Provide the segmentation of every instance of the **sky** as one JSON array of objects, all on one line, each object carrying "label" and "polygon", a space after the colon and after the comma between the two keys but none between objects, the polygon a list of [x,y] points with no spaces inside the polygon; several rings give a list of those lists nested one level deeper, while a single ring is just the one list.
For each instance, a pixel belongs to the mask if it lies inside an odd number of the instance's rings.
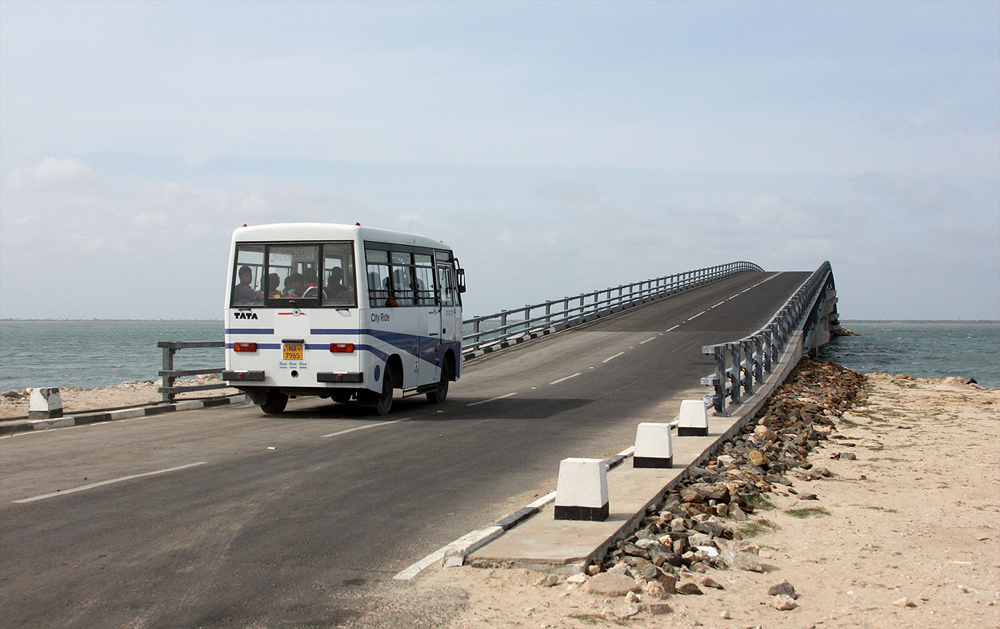
[{"label": "sky", "polygon": [[469,317],[737,260],[753,261],[770,271],[811,271],[831,261],[843,319],[1000,319],[1000,2],[137,2],[0,2],[0,318],[222,319],[231,231],[245,224],[302,221],[355,223],[418,233],[449,243],[466,270],[465,316]]}]

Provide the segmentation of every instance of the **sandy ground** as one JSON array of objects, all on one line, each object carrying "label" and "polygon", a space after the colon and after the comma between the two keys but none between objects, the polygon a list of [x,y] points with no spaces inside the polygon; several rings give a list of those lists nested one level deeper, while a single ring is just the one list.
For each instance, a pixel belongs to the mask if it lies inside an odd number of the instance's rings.
[{"label": "sandy ground", "polygon": [[[160,380],[150,382],[124,382],[118,385],[91,389],[85,388],[60,388],[60,398],[65,413],[143,405],[160,402],[163,395],[157,392]],[[0,418],[7,419],[28,416],[29,397],[22,391],[4,392],[0,399]],[[239,393],[236,389],[227,388],[223,389],[176,394],[175,400],[186,400],[229,395]],[[218,375],[208,375],[191,379],[175,380],[177,386],[222,383]]]},{"label": "sandy ground", "polygon": [[[642,608],[649,596],[606,598],[587,593],[584,586],[563,581],[549,588],[538,583],[545,575],[524,570],[487,570],[468,567],[430,570],[420,576],[411,594],[419,598],[458,597],[466,600],[465,610],[448,626],[453,628],[626,626],[631,627],[803,628],[850,627],[1000,627],[1000,389],[984,390],[955,382],[872,375],[867,376],[868,399],[844,418],[833,438],[814,452],[810,460],[834,473],[832,477],[810,482],[795,480],[793,488],[802,494],[817,493],[819,501],[803,501],[788,492],[767,495],[774,508],[758,510],[748,523],[740,525],[744,544],[758,546],[765,571],[709,570],[707,574],[724,589],[701,587],[705,595],[672,595],[664,601],[671,611],[654,615]],[[796,608],[779,612],[767,590],[786,580],[797,591]],[[842,452],[854,453],[857,459],[838,458]]]}]

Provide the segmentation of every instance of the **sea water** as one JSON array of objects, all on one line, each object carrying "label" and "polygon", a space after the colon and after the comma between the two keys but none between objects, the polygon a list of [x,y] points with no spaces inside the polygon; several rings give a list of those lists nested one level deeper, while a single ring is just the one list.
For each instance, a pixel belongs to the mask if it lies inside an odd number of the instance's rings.
[{"label": "sea water", "polygon": [[960,377],[964,379],[972,378],[983,387],[1000,387],[1000,322],[860,322],[842,321],[841,326],[864,336],[843,336],[835,339],[819,351],[819,358],[836,363],[862,373],[878,372],[928,378]]},{"label": "sea water", "polygon": [[[23,389],[27,387],[103,387],[130,381],[156,380],[162,365],[162,350],[156,346],[158,341],[223,341],[222,321],[0,321],[0,390]],[[864,336],[836,338],[821,350],[820,357],[860,372],[883,372],[933,378],[953,376],[973,378],[982,386],[1000,387],[1000,323],[863,323],[844,321],[843,326]],[[179,350],[175,356],[175,369],[222,368],[225,362],[222,348]]]},{"label": "sea water", "polygon": [[[23,389],[27,387],[83,387],[92,388],[119,384],[124,381],[151,381],[159,378],[158,370],[162,369],[162,349],[157,347],[157,341],[224,341],[224,331],[222,321],[18,321],[0,320],[0,390]],[[220,347],[205,349],[179,349],[174,357],[174,369],[223,368],[225,351]]]}]

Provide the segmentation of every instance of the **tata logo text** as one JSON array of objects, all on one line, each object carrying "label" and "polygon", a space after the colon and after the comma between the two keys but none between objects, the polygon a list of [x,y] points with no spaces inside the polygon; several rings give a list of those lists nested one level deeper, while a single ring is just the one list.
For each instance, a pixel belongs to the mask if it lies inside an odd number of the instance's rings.
[{"label": "tata logo text", "polygon": [[242,320],[256,320],[259,318],[255,312],[235,312],[233,314],[235,319]]}]

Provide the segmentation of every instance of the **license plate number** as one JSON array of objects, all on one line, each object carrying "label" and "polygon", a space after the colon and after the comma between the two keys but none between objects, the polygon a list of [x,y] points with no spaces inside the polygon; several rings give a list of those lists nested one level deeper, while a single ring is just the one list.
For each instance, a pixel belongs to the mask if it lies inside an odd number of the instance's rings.
[{"label": "license plate number", "polygon": [[289,361],[294,360],[298,361],[303,359],[303,344],[288,344],[283,346],[283,360]]}]

